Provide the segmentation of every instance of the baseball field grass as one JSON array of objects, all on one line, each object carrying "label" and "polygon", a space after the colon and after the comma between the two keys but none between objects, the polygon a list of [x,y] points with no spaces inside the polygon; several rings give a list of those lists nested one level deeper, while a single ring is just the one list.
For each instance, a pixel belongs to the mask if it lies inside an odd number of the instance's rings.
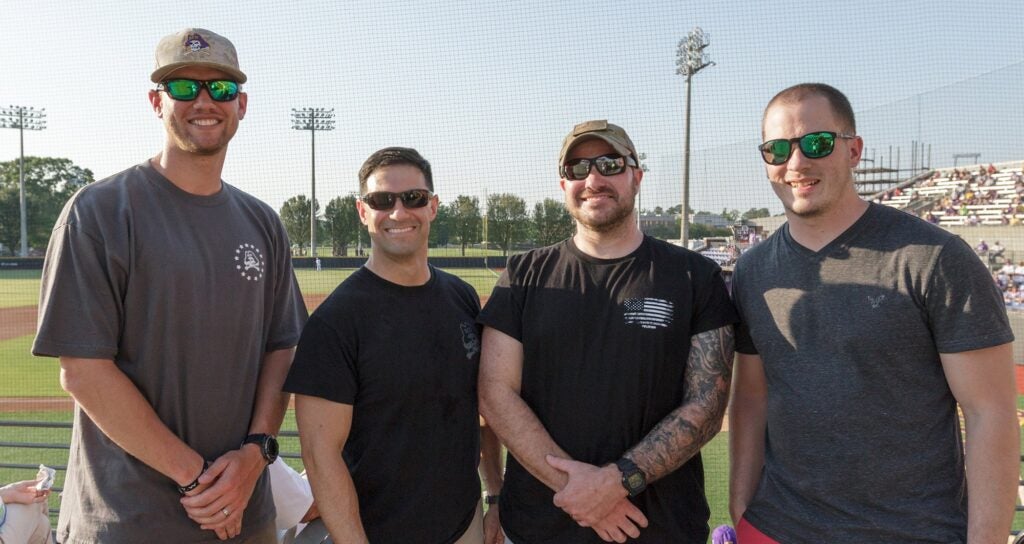
[{"label": "baseball field grass", "polygon": [[[34,335],[34,309],[38,299],[40,270],[1,270],[0,275],[0,400],[21,397],[61,399],[67,396],[59,384],[59,363],[54,359],[32,357],[29,351]],[[20,446],[0,445],[0,463],[25,465],[21,468],[0,468],[0,485],[13,481],[35,477],[35,469],[40,463],[63,468],[67,461],[67,447],[51,448],[25,447],[30,443],[55,444],[65,446],[70,442],[70,429],[9,427],[0,425],[0,443]],[[728,432],[722,432],[703,449],[706,491],[711,510],[710,527],[730,523],[728,513]],[[300,288],[312,309],[355,269],[298,269],[296,275]],[[71,422],[72,412],[66,408],[45,410],[27,409],[19,411],[0,412],[0,422],[16,421]],[[486,298],[492,290],[500,270],[481,269],[447,269],[472,285],[481,297]],[[296,454],[299,450],[298,438],[281,437],[282,452]],[[1012,529],[1024,530],[1024,513],[1017,512]],[[295,430],[294,414],[289,411],[283,426],[284,430]],[[301,470],[301,459],[286,456],[286,462]],[[10,319],[22,319],[21,328],[11,327]],[[54,494],[50,500],[50,508],[58,508],[59,502]],[[64,475],[62,469],[58,474],[56,485],[62,487]],[[1018,398],[1018,408],[1024,409],[1024,398]],[[12,330],[24,331],[28,332],[3,334]]]}]

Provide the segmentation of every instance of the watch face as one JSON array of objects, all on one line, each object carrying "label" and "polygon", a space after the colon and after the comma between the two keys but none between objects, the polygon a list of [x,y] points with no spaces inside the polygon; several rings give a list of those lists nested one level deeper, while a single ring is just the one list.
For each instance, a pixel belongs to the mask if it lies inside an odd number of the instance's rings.
[{"label": "watch face", "polygon": [[638,472],[628,475],[627,480],[628,486],[632,489],[638,489],[644,486],[645,483],[643,475]]},{"label": "watch face", "polygon": [[279,445],[277,440],[273,437],[268,437],[265,443],[266,455],[275,461],[279,454]]}]

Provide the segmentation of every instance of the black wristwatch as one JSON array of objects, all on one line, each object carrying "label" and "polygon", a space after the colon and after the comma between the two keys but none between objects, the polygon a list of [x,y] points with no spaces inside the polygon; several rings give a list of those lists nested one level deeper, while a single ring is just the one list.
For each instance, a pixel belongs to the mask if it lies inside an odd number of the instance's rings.
[{"label": "black wristwatch", "polygon": [[626,458],[622,458],[614,463],[622,473],[622,485],[627,491],[630,497],[635,497],[646,489],[647,484],[646,479],[646,475],[637,466],[634,462]]},{"label": "black wristwatch", "polygon": [[265,434],[250,434],[243,441],[242,446],[252,443],[259,445],[263,458],[267,461],[268,465],[274,463],[278,457],[279,453],[279,446],[277,440],[273,435]]}]

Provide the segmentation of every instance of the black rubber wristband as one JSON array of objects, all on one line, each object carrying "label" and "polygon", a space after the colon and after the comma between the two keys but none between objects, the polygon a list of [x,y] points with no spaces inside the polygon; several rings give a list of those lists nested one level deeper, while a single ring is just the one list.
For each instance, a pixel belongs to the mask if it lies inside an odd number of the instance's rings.
[{"label": "black rubber wristband", "polygon": [[499,500],[499,496],[497,495],[487,495],[484,500],[485,504],[489,505],[493,505],[498,504]]},{"label": "black rubber wristband", "polygon": [[194,480],[190,483],[184,486],[178,486],[177,489],[181,495],[186,495],[186,494],[199,486],[199,479],[206,471],[209,467],[209,462],[204,459],[203,466],[201,471]]}]

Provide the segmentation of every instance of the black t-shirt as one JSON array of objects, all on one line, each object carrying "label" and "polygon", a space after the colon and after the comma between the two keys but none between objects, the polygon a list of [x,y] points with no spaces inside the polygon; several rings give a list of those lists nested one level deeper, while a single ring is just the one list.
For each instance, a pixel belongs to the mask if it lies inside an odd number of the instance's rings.
[{"label": "black t-shirt", "polygon": [[424,286],[404,287],[384,280],[363,267],[346,279],[311,316],[301,337],[284,390],[354,406],[352,426],[343,454],[356,488],[362,519],[369,541],[435,544],[455,542],[465,531],[473,518],[481,491],[477,470],[479,455],[479,426],[476,389],[480,351],[479,329],[475,322],[480,302],[473,288],[454,276],[431,267],[431,279]]},{"label": "black t-shirt", "polygon": [[[551,436],[572,458],[600,466],[614,461],[643,438],[664,417],[684,402],[684,380],[692,335],[734,323],[737,319],[717,265],[700,255],[646,236],[640,248],[626,257],[608,260],[596,259],[580,252],[571,240],[511,258],[478,322],[518,339],[524,349],[521,395]],[[704,494],[703,470],[699,453],[677,470],[654,483],[633,501],[649,518],[650,526],[641,530],[640,543],[705,542],[708,536],[709,509]],[[553,492],[530,474],[510,454],[502,495],[501,520],[507,535],[517,544],[602,542],[592,529],[580,527],[552,502]]]}]

